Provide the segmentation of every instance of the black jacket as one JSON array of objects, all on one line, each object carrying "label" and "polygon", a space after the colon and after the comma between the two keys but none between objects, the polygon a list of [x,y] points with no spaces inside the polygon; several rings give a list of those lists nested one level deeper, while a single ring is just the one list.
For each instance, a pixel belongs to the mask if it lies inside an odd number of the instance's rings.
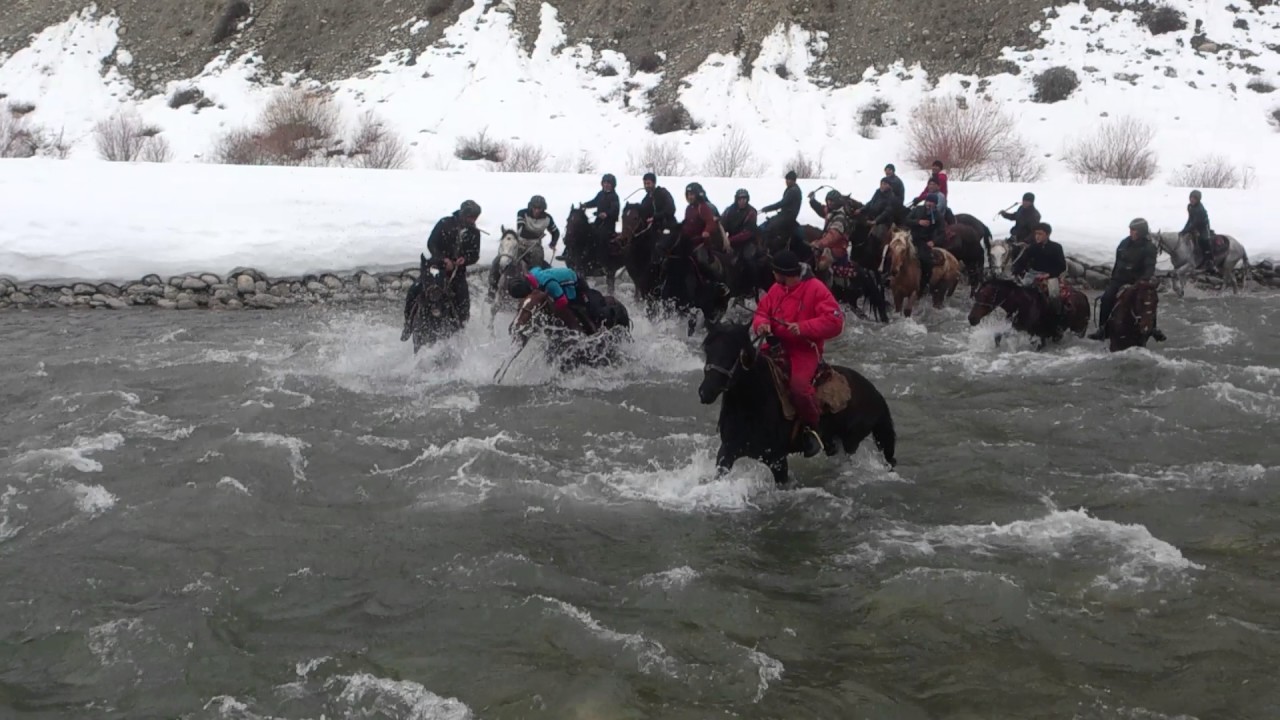
[{"label": "black jacket", "polygon": [[885,224],[901,218],[905,213],[905,206],[902,198],[892,191],[886,192],[878,188],[868,203],[862,208],[861,217],[865,218],[873,225]]},{"label": "black jacket", "polygon": [[[913,241],[918,245],[926,242],[933,241],[939,246],[945,238],[945,227],[943,214],[935,209],[931,210],[925,205],[921,204],[912,209],[907,218],[907,223],[912,235]],[[920,225],[918,221],[922,219],[930,219],[932,224],[927,227]]]},{"label": "black jacket", "polygon": [[479,261],[480,247],[480,233],[474,225],[468,225],[459,218],[459,210],[437,222],[428,239],[427,247],[432,260],[452,259],[463,257],[467,265],[472,265]]},{"label": "black jacket", "polygon": [[905,198],[905,187],[901,178],[895,174],[891,176],[887,175],[885,177],[889,182],[894,193],[900,198]]},{"label": "black jacket", "polygon": [[793,184],[786,189],[781,201],[761,208],[760,212],[769,212],[778,211],[777,218],[781,221],[796,223],[803,200],[803,195],[799,186]]},{"label": "black jacket", "polygon": [[1157,244],[1148,237],[1144,240],[1136,242],[1126,236],[1120,243],[1116,252],[1116,259],[1111,276],[1113,282],[1132,283],[1142,280],[1148,280],[1154,276],[1157,257]]},{"label": "black jacket", "polygon": [[1041,215],[1033,205],[1020,208],[1013,214],[1001,210],[1001,216],[1008,220],[1014,221],[1014,226],[1011,230],[1011,234],[1015,241],[1028,243],[1033,241],[1034,226],[1041,222]]},{"label": "black jacket", "polygon": [[659,229],[669,229],[677,227],[680,223],[676,216],[677,210],[673,197],[669,191],[657,185],[652,192],[646,194],[639,204],[639,212],[642,219],[653,222]]},{"label": "black jacket", "polygon": [[1028,271],[1039,274],[1047,274],[1053,277],[1058,277],[1067,271],[1067,267],[1062,246],[1054,241],[1048,239],[1043,245],[1036,242],[1030,243],[1015,262],[1012,271],[1014,275],[1020,275]]},{"label": "black jacket", "polygon": [[[614,225],[620,216],[620,202],[619,197],[615,191],[607,192],[601,189],[592,200],[582,204],[582,208],[597,209],[595,221],[598,224]],[[605,213],[605,217],[601,218],[601,213]]]},{"label": "black jacket", "polygon": [[1182,231],[1183,234],[1189,233],[1199,238],[1209,237],[1210,233],[1210,224],[1208,215],[1203,203],[1196,203],[1187,205],[1188,219]]}]

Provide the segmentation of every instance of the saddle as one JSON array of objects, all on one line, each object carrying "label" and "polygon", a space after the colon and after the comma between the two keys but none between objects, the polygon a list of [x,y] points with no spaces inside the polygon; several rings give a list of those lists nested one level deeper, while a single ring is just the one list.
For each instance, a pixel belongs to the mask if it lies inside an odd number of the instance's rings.
[{"label": "saddle", "polygon": [[[1068,305],[1072,297],[1074,290],[1065,277],[1065,276],[1058,278],[1059,288],[1059,298],[1064,307]],[[1048,283],[1049,278],[1037,278],[1035,282],[1035,286],[1045,298],[1049,296]]]},{"label": "saddle", "polygon": [[[851,398],[851,389],[844,375],[835,371],[827,362],[821,362],[812,382],[818,402],[823,414],[836,414],[847,408]],[[785,352],[781,348],[771,347],[767,352],[761,353],[760,357],[769,369],[786,419],[794,421],[796,416],[789,389],[790,367]]]}]

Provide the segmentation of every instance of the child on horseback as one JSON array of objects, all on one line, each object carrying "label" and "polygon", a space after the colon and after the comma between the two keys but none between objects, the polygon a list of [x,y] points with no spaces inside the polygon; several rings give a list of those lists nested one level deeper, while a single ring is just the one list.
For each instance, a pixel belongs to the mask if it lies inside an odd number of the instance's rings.
[{"label": "child on horseback", "polygon": [[843,329],[844,315],[838,303],[825,284],[811,276],[802,278],[802,268],[796,256],[788,250],[774,254],[772,265],[776,282],[759,302],[752,323],[752,336],[759,338],[769,335],[776,337],[789,361],[790,369],[789,389],[797,417],[802,425],[804,457],[812,457],[823,451],[823,444],[817,432],[821,413],[812,382],[821,362],[824,342],[840,335]]}]

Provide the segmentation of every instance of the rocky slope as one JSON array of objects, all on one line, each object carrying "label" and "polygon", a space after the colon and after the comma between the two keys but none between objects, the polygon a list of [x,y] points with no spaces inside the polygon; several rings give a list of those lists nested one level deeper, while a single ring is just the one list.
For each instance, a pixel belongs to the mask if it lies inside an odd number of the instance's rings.
[{"label": "rocky slope", "polygon": [[[555,5],[571,42],[586,41],[597,49],[620,50],[633,64],[662,62],[655,54],[665,56],[665,81],[658,94],[667,96],[681,77],[694,70],[711,52],[740,53],[752,60],[760,42],[780,22],[791,21],[829,34],[821,69],[835,84],[857,83],[867,66],[884,66],[900,58],[921,64],[929,73],[958,72],[984,74],[1009,66],[998,58],[1000,48],[1034,43],[1031,23],[1043,18],[1049,0],[714,0],[562,0]],[[256,49],[273,72],[303,72],[322,81],[348,77],[370,66],[371,58],[402,47],[420,51],[438,40],[443,31],[469,4],[460,0],[98,0],[97,8],[120,16],[122,41],[135,59],[127,71],[139,88],[194,74],[226,49]],[[87,7],[87,0],[6,0],[5,18],[0,24],[0,54],[23,48],[29,36]],[[511,12],[527,46],[536,38],[541,3],[534,0],[509,0],[498,8]]]}]

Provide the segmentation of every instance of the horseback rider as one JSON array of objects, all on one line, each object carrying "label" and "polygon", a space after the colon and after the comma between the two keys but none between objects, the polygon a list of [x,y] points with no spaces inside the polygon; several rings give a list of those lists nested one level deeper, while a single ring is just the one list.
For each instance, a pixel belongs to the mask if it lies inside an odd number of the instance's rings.
[{"label": "horseback rider", "polygon": [[676,215],[676,206],[670,191],[656,184],[657,178],[653,172],[648,172],[643,177],[642,181],[645,192],[645,196],[639,204],[639,212],[643,225],[640,232],[648,230],[651,226],[656,228],[659,233],[674,231],[679,225]]},{"label": "horseback rider", "polygon": [[943,169],[943,163],[939,160],[935,160],[932,164],[931,174],[926,183],[926,188],[914,199],[913,204],[921,203],[929,193],[936,192],[940,193],[944,199],[943,206],[945,209],[945,200],[947,196],[947,176]]},{"label": "horseback rider", "polygon": [[935,194],[937,198],[937,207],[943,217],[944,223],[947,227],[955,224],[955,216],[949,208],[947,197],[941,191],[940,181],[936,178],[930,178],[927,183],[926,192],[912,201],[911,206],[916,206],[931,194]]},{"label": "horseback rider", "polygon": [[802,192],[797,183],[797,175],[794,170],[789,170],[784,177],[786,188],[780,201],[761,208],[760,212],[767,213],[777,211],[777,215],[767,220],[760,229],[762,235],[772,232],[777,233],[781,238],[790,237],[794,243],[804,243],[803,233],[798,222],[798,215],[801,209],[803,198]]},{"label": "horseback rider", "polygon": [[1062,246],[1049,238],[1053,228],[1047,223],[1042,222],[1037,224],[1033,231],[1033,243],[1024,250],[1013,264],[1012,275],[1022,278],[1024,285],[1036,287],[1045,295],[1050,307],[1060,317],[1062,310],[1060,288],[1060,277],[1068,270]]},{"label": "horseback rider", "polygon": [[893,185],[888,177],[883,177],[879,182],[879,186],[868,203],[861,208],[856,209],[853,213],[854,217],[863,216],[871,218],[872,234],[878,238],[882,238],[884,233],[890,225],[898,224],[906,216],[906,208],[901,197],[894,192]]},{"label": "horseback rider", "polygon": [[[470,310],[469,287],[467,283],[466,267],[478,261],[480,252],[480,235],[475,223],[482,212],[480,206],[472,200],[465,200],[457,211],[440,219],[433,228],[427,243],[429,258],[426,264],[441,268],[443,272],[450,274],[449,291],[458,321],[465,326],[469,318]],[[420,277],[409,288],[405,306],[405,328],[402,334],[402,340],[407,339],[411,331],[409,324],[412,306],[422,289],[422,281]]]},{"label": "horseback rider", "polygon": [[687,240],[697,262],[714,273],[716,263],[715,248],[711,247],[711,238],[719,233],[719,228],[715,214],[707,201],[706,194],[700,183],[694,182],[686,186],[685,197],[688,204],[680,231],[681,239]]},{"label": "horseback rider", "polygon": [[758,232],[756,209],[750,205],[750,195],[746,189],[739,189],[735,192],[734,203],[721,215],[721,223],[728,236],[731,252],[747,261],[753,260],[757,248],[754,242]]},{"label": "horseback rider", "polygon": [[938,210],[939,195],[935,193],[926,196],[924,203],[913,208],[907,218],[907,224],[911,232],[912,240],[915,245],[921,270],[920,294],[924,294],[929,286],[933,264],[932,250],[936,244],[941,244],[945,230],[943,216]]},{"label": "horseback rider", "polygon": [[812,382],[821,362],[824,342],[840,335],[844,325],[843,311],[826,285],[812,276],[802,277],[802,267],[793,252],[783,251],[773,256],[772,265],[775,283],[759,302],[752,321],[752,334],[757,338],[771,335],[777,338],[789,361],[790,371],[789,388],[796,415],[802,426],[804,456],[811,457],[823,451],[823,444],[817,432],[821,413]]},{"label": "horseback rider", "polygon": [[1180,234],[1193,236],[1197,242],[1202,258],[1196,269],[1207,270],[1213,269],[1213,252],[1211,244],[1212,234],[1207,210],[1202,203],[1200,190],[1193,190],[1190,194],[1187,209],[1188,219]]},{"label": "horseback rider", "polygon": [[1102,340],[1107,338],[1107,324],[1121,288],[1126,285],[1141,282],[1149,282],[1154,277],[1158,251],[1156,244],[1149,236],[1149,226],[1144,218],[1136,218],[1130,224],[1129,236],[1123,239],[1118,246],[1109,284],[1100,299],[1097,331],[1089,335],[1089,339]]},{"label": "horseback rider", "polygon": [[830,189],[824,199],[824,204],[819,204],[814,197],[814,192],[809,192],[810,205],[814,212],[825,219],[822,237],[810,244],[814,251],[816,271],[824,275],[831,266],[848,264],[849,232],[852,224],[847,213],[845,196],[835,189]]},{"label": "horseback rider", "polygon": [[512,282],[509,288],[510,296],[519,299],[525,298],[535,289],[541,289],[553,300],[552,309],[556,316],[562,320],[569,330],[594,334],[604,313],[602,299],[588,287],[585,280],[574,271],[566,267],[533,268],[523,277]]},{"label": "horseback rider", "polygon": [[[542,195],[533,195],[529,201],[528,206],[517,211],[516,230],[519,256],[512,262],[524,261],[526,268],[539,267],[545,264],[545,256],[541,242],[548,232],[551,236],[550,249],[554,252],[560,237],[560,231],[554,220],[547,212],[547,202]],[[500,267],[499,258],[495,258],[490,270],[489,285],[489,300],[493,301],[498,286]]]},{"label": "horseback rider", "polygon": [[1033,193],[1027,191],[1022,197],[1021,205],[1013,214],[1002,210],[999,214],[1007,220],[1012,220],[1016,224],[1010,229],[1011,242],[1025,245],[1031,241],[1035,226],[1042,220],[1040,214],[1034,205],[1035,197]]},{"label": "horseback rider", "polygon": [[891,188],[895,194],[905,202],[905,187],[901,178],[897,176],[895,165],[891,163],[885,165],[884,172],[884,178],[889,181]]},{"label": "horseback rider", "polygon": [[619,197],[615,191],[616,185],[616,177],[612,174],[604,174],[601,181],[601,189],[592,200],[582,203],[581,207],[585,209],[595,209],[595,216],[592,225],[592,233],[599,247],[603,247],[616,235],[616,222],[620,215],[620,202]]}]

